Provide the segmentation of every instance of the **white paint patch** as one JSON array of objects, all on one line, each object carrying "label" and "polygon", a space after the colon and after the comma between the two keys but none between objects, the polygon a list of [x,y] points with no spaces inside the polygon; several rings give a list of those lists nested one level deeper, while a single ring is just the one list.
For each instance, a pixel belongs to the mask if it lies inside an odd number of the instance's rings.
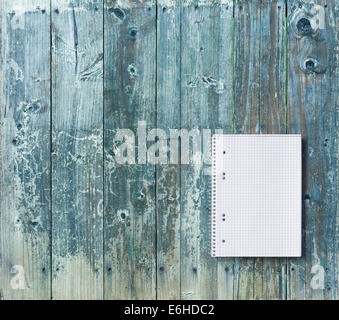
[{"label": "white paint patch", "polygon": [[168,8],[176,6],[176,4],[179,2],[176,0],[158,0],[158,5],[164,7]]},{"label": "white paint patch", "polygon": [[[135,4],[131,1],[127,0],[116,0],[114,4],[115,4],[114,7],[118,7],[121,9],[130,9],[136,7],[154,7],[155,1],[151,0],[147,0],[141,1],[141,5]],[[137,1],[136,2],[137,4]]]},{"label": "white paint patch", "polygon": [[335,174],[333,170],[329,170],[331,171],[328,171],[327,175],[330,182],[331,183],[333,183],[334,179],[334,176]]},{"label": "white paint patch", "polygon": [[325,275],[325,271],[323,267],[319,264],[315,264],[317,265],[313,265],[311,269],[311,274],[313,274],[312,278],[311,279],[310,285],[313,290],[324,290],[325,286],[324,283]]},{"label": "white paint patch", "polygon": [[217,81],[217,85],[215,90],[217,94],[220,94],[224,93],[225,89],[225,84],[223,79],[221,79]]},{"label": "white paint patch", "polygon": [[8,68],[13,70],[15,78],[15,80],[19,81],[23,81],[24,79],[23,71],[22,70],[19,66],[16,61],[12,59],[8,59],[7,62],[7,64]]},{"label": "white paint patch", "polygon": [[186,6],[196,5],[201,6],[212,6],[221,5],[221,6],[225,5],[229,6],[233,6],[233,1],[231,0],[217,0],[213,1],[209,0],[201,0],[197,1],[193,0],[188,0],[183,2],[183,5]]},{"label": "white paint patch", "polygon": [[4,0],[3,7],[4,8],[8,11],[6,12],[10,14],[15,13],[16,16],[20,16],[26,14],[24,13],[34,12],[38,10],[42,9],[46,10],[47,15],[49,12],[49,4],[47,1],[47,6],[45,0],[24,1],[20,0]]},{"label": "white paint patch", "polygon": [[[215,5],[233,7],[233,1],[231,0],[203,0],[195,1],[197,0],[184,0],[186,1],[181,1],[181,5],[185,7],[194,6],[192,5],[205,6],[217,6]],[[168,8],[175,7],[179,7],[179,5],[180,1],[176,0],[158,0],[158,5],[164,7]]]},{"label": "white paint patch", "polygon": [[[60,11],[58,12],[69,11],[67,10],[74,11],[83,11],[87,10],[86,7],[87,4],[91,4],[92,2],[92,0],[82,0],[81,2],[81,6],[79,7],[77,7],[74,3],[74,1],[66,0],[54,0],[53,3],[53,8],[52,10],[57,8]],[[45,1],[43,0],[38,0],[43,2]],[[74,5],[74,7],[73,9],[72,2]]]},{"label": "white paint patch", "polygon": [[25,18],[24,13],[26,12],[21,10],[24,8],[20,7],[15,7],[12,12],[11,14],[15,13],[14,14],[14,15],[11,19],[11,26],[13,30],[18,29],[24,29],[25,25]]},{"label": "white paint patch", "polygon": [[100,217],[104,216],[103,215],[103,206],[104,202],[103,204],[103,199],[101,199],[98,201],[97,208],[97,215]]},{"label": "white paint patch", "polygon": [[191,75],[186,75],[188,79],[186,82],[186,86],[190,88],[203,87],[207,89],[213,88],[216,93],[218,94],[222,94],[226,91],[226,87],[225,80],[221,78],[220,79],[216,79],[215,77],[207,75],[203,75],[199,77]]}]

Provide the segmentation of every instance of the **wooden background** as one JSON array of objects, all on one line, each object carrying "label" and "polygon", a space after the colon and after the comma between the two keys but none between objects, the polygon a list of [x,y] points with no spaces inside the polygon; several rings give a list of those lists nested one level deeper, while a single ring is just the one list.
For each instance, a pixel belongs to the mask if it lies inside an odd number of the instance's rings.
[{"label": "wooden background", "polygon": [[[181,0],[1,0],[0,147],[0,299],[338,299],[338,170],[339,0],[300,1]],[[146,121],[148,128],[222,129],[226,133],[301,133],[303,137],[303,258],[211,258],[209,252],[209,176],[204,173],[207,166],[142,164],[119,166],[114,162],[114,134],[119,127],[135,131],[140,120]],[[24,274],[24,284],[17,279]]]}]

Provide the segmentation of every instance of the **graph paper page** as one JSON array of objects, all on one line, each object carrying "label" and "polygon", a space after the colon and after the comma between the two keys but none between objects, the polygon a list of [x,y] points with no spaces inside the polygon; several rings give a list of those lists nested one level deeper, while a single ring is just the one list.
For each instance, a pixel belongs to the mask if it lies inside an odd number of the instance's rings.
[{"label": "graph paper page", "polygon": [[211,254],[216,257],[301,257],[301,135],[214,135],[212,139],[212,208],[211,239],[212,243]]}]

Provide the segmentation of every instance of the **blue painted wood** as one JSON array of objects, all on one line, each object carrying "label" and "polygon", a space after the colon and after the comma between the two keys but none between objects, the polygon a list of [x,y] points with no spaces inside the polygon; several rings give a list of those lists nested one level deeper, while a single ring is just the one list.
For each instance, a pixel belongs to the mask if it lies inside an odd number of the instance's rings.
[{"label": "blue painted wood", "polygon": [[[137,133],[138,121],[145,121],[147,126],[153,129],[156,125],[156,108],[155,104],[156,90],[156,10],[155,1],[139,1],[135,3],[131,1],[107,1],[105,2],[104,43],[104,117],[104,125],[105,169],[104,208],[105,213],[104,222],[104,299],[156,299],[156,252],[155,181],[155,165],[143,164],[144,157],[136,158],[137,151],[133,157],[134,164],[129,163],[122,165],[117,162],[115,156],[117,152],[116,148],[121,144],[115,138],[118,128],[130,129],[133,134]],[[131,151],[135,153],[135,142],[134,136],[128,141]],[[134,162],[139,161],[139,165]]]},{"label": "blue painted wood", "polygon": [[[233,25],[232,21],[233,7],[233,1],[190,1],[182,3],[181,9],[181,128],[185,128],[193,134],[196,128],[203,134],[203,129],[219,130],[226,132],[232,132],[233,109],[232,92],[232,33]],[[201,152],[190,148],[192,152],[189,164],[181,164],[181,299],[215,299],[219,297],[232,298],[232,284],[228,280],[233,268],[226,268],[232,259],[217,260],[210,255],[210,175],[210,164],[204,162],[204,158]],[[218,280],[224,289],[221,293],[218,289]],[[204,149],[209,155],[210,142]],[[182,148],[182,152],[187,151]]]},{"label": "blue painted wood", "polygon": [[[16,1],[1,0],[0,144],[0,299],[47,299],[51,298],[112,299],[338,299],[338,62],[333,52],[338,52],[338,2],[334,0],[301,1],[217,0],[146,0],[140,1],[38,0]],[[303,257],[291,259],[215,259],[210,257],[209,202],[209,164],[161,164],[143,163],[138,137],[127,142],[139,164],[120,165],[115,161],[121,142],[114,140],[119,128],[130,129],[136,134],[140,120],[147,121],[147,134],[156,126],[169,135],[168,129],[221,129],[226,133],[302,133],[303,140]],[[20,269],[24,266],[25,290],[16,290]],[[202,160],[201,153],[195,152],[194,160]],[[152,146],[157,131],[145,147]]]},{"label": "blue painted wood", "polygon": [[0,299],[48,299],[50,295],[50,147],[49,141],[50,125],[50,62],[49,58],[50,48],[49,32],[50,28],[49,8],[43,0],[17,1],[2,0],[1,5],[1,36],[0,109],[0,248]]},{"label": "blue painted wood", "polygon": [[103,12],[102,1],[59,1],[52,1],[52,83],[52,250],[52,275],[52,299],[99,299],[103,297],[103,152]]},{"label": "blue painted wood", "polygon": [[[280,134],[286,132],[285,81],[286,77],[285,26],[285,1],[235,1],[235,32],[234,55],[235,59],[234,86],[235,105],[234,110],[234,125],[236,133],[267,134],[275,133]],[[262,258],[237,258],[235,262],[235,273],[234,280],[235,284],[234,295],[235,299],[284,299],[286,295],[286,259]]]},{"label": "blue painted wood", "polygon": [[288,1],[288,133],[302,133],[303,141],[303,241],[302,259],[288,259],[288,299],[338,299],[338,148],[338,65],[333,51],[338,48],[338,1],[324,1],[320,0],[309,4],[298,1]]},{"label": "blue painted wood", "polygon": [[[285,134],[287,129],[286,116],[286,62],[287,58],[286,45],[286,21],[285,16],[286,8],[286,4],[284,0],[276,1],[261,1],[260,30],[260,65],[259,69],[260,75],[260,113],[259,117],[260,127],[260,133],[267,134]],[[286,299],[287,265],[287,258],[257,258],[254,266],[255,274],[255,286],[254,299]]]},{"label": "blue painted wood", "polygon": [[[180,186],[180,171],[179,158],[173,165],[168,152],[166,164],[157,165],[156,180],[156,205],[157,227],[157,299],[180,299],[181,292],[180,257],[180,201],[181,197]],[[169,129],[176,129],[180,128],[180,57],[181,50],[180,33],[180,0],[175,0],[171,1],[165,0],[158,1],[157,14],[157,93],[156,97],[157,105],[157,128],[164,130],[167,136],[171,135]],[[176,150],[179,154],[179,145]]]}]

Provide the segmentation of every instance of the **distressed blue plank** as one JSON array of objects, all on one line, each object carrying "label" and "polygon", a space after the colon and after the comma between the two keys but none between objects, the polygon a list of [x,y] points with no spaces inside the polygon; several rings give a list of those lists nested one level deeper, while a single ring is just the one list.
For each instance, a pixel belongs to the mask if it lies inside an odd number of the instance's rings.
[{"label": "distressed blue plank", "polygon": [[[338,49],[338,2],[333,0],[327,1],[316,1],[312,3],[290,0],[288,4],[288,133],[301,133],[303,138],[303,241],[302,258],[288,259],[288,299],[338,299],[338,148],[338,63],[333,52]],[[307,28],[308,22],[311,28]]]},{"label": "distressed blue plank", "polygon": [[[247,1],[237,0],[235,4],[235,49],[234,54],[235,60],[234,83],[235,96],[234,121],[235,132],[240,134],[249,133],[255,134],[286,133],[285,113],[286,115],[285,98],[285,5],[284,1]],[[234,299],[284,299],[286,295],[286,259],[270,258],[237,258],[235,266],[235,285]]]},{"label": "distressed blue plank", "polygon": [[53,139],[52,162],[52,254],[52,264],[53,268],[52,291],[53,299],[99,299],[103,297],[103,167],[103,12],[102,1],[52,1],[52,118]]},{"label": "distressed blue plank", "polygon": [[[260,36],[258,35],[260,43],[260,65],[259,69],[260,77],[260,113],[259,117],[260,125],[260,133],[267,134],[286,134],[286,32],[285,13],[286,5],[284,0],[273,1],[261,1],[260,8]],[[254,272],[254,299],[286,299],[287,265],[287,258],[259,258],[255,259]]]},{"label": "distressed blue plank", "polygon": [[[52,290],[53,298],[105,299],[193,299],[338,299],[338,62],[333,52],[338,53],[338,0],[316,1],[320,8],[308,1],[294,0],[284,1],[234,0],[234,53],[233,46],[233,0],[161,0],[127,1],[52,0],[49,13],[50,2],[45,0],[1,0],[1,5],[0,148],[0,299],[48,299]],[[168,128],[201,129],[221,129],[226,133],[302,133],[303,140],[303,257],[290,259],[216,259],[210,257],[209,202],[209,165],[141,164],[118,165],[114,159],[120,144],[113,140],[119,128],[127,128],[136,133],[140,119],[146,121],[148,128],[159,127],[169,134]],[[20,266],[24,268],[24,290],[15,290],[19,282],[13,282],[22,270]],[[285,105],[286,53],[288,57],[288,111]],[[288,10],[288,52],[285,51],[285,6]],[[302,17],[313,18],[312,25],[317,30],[308,32],[307,23],[297,24]],[[136,162],[140,147],[137,136],[133,144]],[[50,112],[50,89],[52,93],[52,116]],[[202,161],[200,152],[193,159]],[[317,29],[324,20],[324,29]],[[51,240],[53,253],[51,266]]]},{"label": "distressed blue plank", "polygon": [[[156,124],[155,94],[156,90],[156,5],[155,1],[117,1],[105,0],[104,51],[104,115],[105,177],[104,258],[104,299],[154,299],[156,295],[156,228],[155,205],[155,169],[154,165],[146,163],[144,157],[138,157],[137,151],[142,149],[141,135],[134,139],[138,126],[138,121],[145,121],[147,126],[154,128]],[[133,154],[133,163],[120,164],[115,160],[121,142],[115,140],[118,129],[124,129],[132,130],[133,136],[127,142],[127,147]],[[139,147],[135,148],[138,141]]]},{"label": "distressed blue plank", "polygon": [[49,32],[50,28],[49,7],[44,0],[16,1],[1,0],[1,46],[0,105],[0,220],[0,299],[50,299],[50,293],[50,107],[50,73],[49,69],[50,39]]},{"label": "distressed blue plank", "polygon": [[[218,129],[228,132],[232,131],[233,106],[232,101],[232,49],[231,40],[233,1],[189,1],[181,3],[181,127],[190,131],[196,129],[202,134],[204,129]],[[233,292],[232,284],[226,280],[233,269],[224,267],[231,259],[219,263],[217,259],[211,257],[210,252],[211,235],[210,230],[210,163],[203,164],[203,157],[200,151],[190,148],[191,152],[190,158],[191,164],[181,164],[181,298],[186,299],[213,299],[224,297],[232,298]],[[222,292],[218,292],[218,276],[223,287]],[[204,151],[209,155],[210,143],[206,143]],[[182,152],[187,151],[182,147]]]},{"label": "distressed blue plank", "polygon": [[[179,161],[175,164],[170,163],[170,153],[166,153],[168,157],[165,164],[157,164],[156,180],[157,236],[157,299],[180,299],[180,168]],[[180,0],[175,0],[171,1],[165,0],[159,0],[157,10],[158,10],[157,19],[157,128],[164,130],[165,134],[169,137],[170,133],[169,129],[176,129],[180,128]]]}]

